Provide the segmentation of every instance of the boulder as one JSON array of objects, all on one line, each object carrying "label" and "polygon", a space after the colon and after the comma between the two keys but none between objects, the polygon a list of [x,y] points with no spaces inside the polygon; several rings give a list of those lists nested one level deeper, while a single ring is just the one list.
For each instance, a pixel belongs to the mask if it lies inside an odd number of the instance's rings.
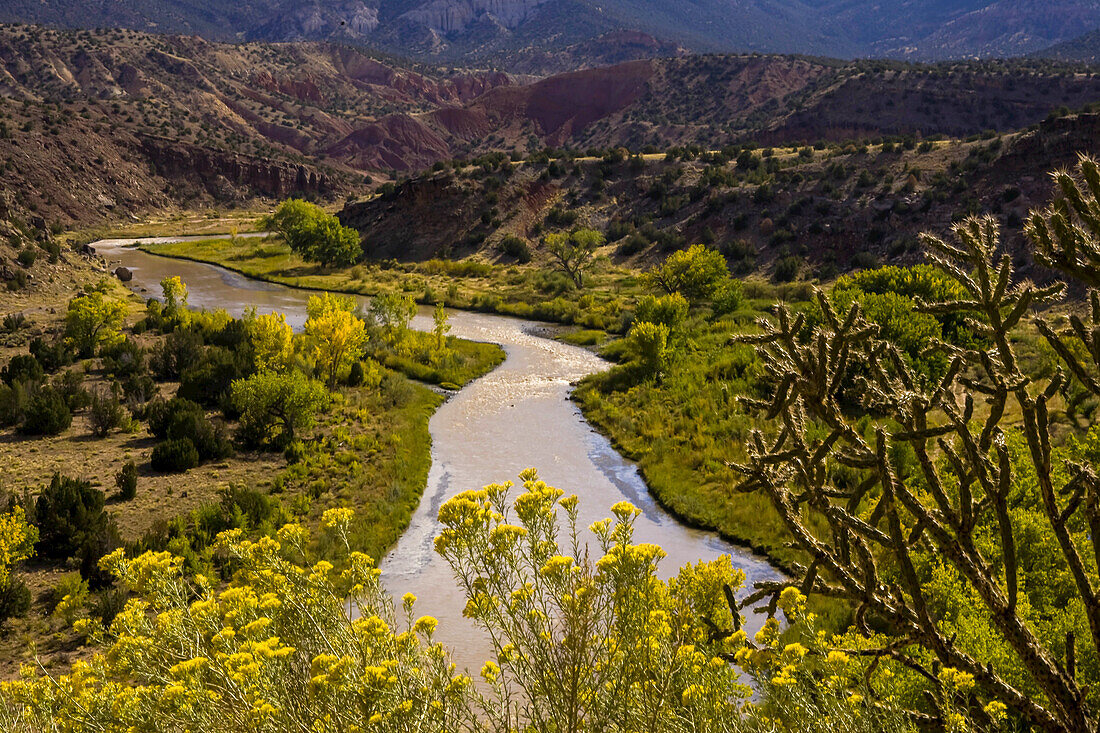
[{"label": "boulder", "polygon": [[133,277],[132,271],[123,266],[119,266],[114,271],[114,275],[122,282],[130,282]]}]

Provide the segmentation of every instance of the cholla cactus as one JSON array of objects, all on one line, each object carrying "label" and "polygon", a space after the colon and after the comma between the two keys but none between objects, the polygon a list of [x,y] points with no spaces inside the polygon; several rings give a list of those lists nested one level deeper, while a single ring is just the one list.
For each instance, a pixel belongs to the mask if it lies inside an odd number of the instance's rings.
[{"label": "cholla cactus", "polygon": [[1065,273],[1092,287],[1100,287],[1100,166],[1094,158],[1082,155],[1078,165],[1079,176],[1068,170],[1055,171],[1052,175],[1059,197],[1051,206],[1044,210],[1032,212],[1025,228],[1026,235],[1036,244],[1035,258],[1042,264]]},{"label": "cholla cactus", "polygon": [[[951,366],[939,383],[926,383],[854,305],[847,313],[837,313],[823,294],[817,294],[825,322],[804,340],[804,318],[780,306],[774,322],[762,321],[763,334],[740,339],[760,346],[773,387],[770,401],[745,400],[774,427],[752,434],[747,461],[734,467],[742,477],[739,490],[767,493],[808,562],[792,581],[802,592],[843,599],[855,606],[855,623],[868,639],[889,639],[851,652],[876,660],[891,659],[919,675],[938,702],[931,713],[912,713],[939,726],[951,727],[947,701],[962,679],[976,700],[967,709],[979,723],[992,721],[1004,710],[1041,730],[1096,731],[1099,710],[1077,668],[1077,639],[1072,632],[1053,641],[1025,600],[1018,559],[1022,531],[1053,533],[1051,567],[1063,568],[1074,585],[1069,613],[1082,612],[1092,637],[1085,645],[1092,660],[1100,643],[1100,603],[1096,564],[1100,561],[1100,481],[1090,466],[1059,461],[1050,437],[1050,408],[1066,378],[1062,370],[1042,380],[1022,371],[1011,337],[1030,318],[1076,379],[1100,396],[1100,298],[1093,292],[1090,323],[1073,316],[1069,333],[1059,333],[1032,311],[1062,298],[1064,284],[1042,287],[1015,281],[1009,256],[998,254],[999,228],[992,218],[969,218],[954,227],[952,241],[923,237],[933,260],[962,283],[967,296],[951,302],[918,303],[918,309],[939,315],[960,314],[988,346],[965,349],[941,342],[928,345],[946,354]],[[1080,165],[1085,191],[1068,172],[1054,174],[1064,198],[1047,211],[1034,213],[1028,228],[1042,262],[1091,285],[1100,284],[1100,171],[1087,157]],[[932,603],[918,564],[920,558],[944,565],[957,580],[957,595],[977,607],[1007,651],[996,663],[966,649]],[[881,418],[859,424],[843,411],[837,396],[858,361],[864,409]],[[1023,528],[1011,500],[1023,476],[1037,484],[1036,528]],[[744,604],[771,599],[772,609],[789,583],[764,583]],[[869,619],[889,628],[890,637],[875,637]]]}]

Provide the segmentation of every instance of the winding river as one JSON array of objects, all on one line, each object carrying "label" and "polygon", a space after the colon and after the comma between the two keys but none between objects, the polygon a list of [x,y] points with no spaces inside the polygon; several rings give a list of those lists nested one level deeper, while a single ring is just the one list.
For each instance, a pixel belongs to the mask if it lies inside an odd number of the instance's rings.
[{"label": "winding river", "polygon": [[[656,504],[635,466],[617,453],[584,419],[577,406],[568,399],[572,382],[608,367],[608,363],[587,350],[535,335],[535,324],[514,318],[461,311],[450,312],[451,334],[463,338],[501,344],[508,359],[494,371],[467,386],[442,405],[430,420],[432,464],[425,492],[406,532],[380,564],[385,585],[396,598],[409,591],[418,596],[417,613],[434,615],[440,622],[436,637],[453,649],[457,665],[476,670],[489,655],[489,640],[461,614],[466,602],[446,563],[433,552],[439,505],[459,491],[516,478],[524,468],[534,466],[547,483],[579,496],[583,526],[609,515],[609,506],[625,498],[643,510],[636,523],[636,540],[660,544],[668,554],[660,568],[667,577],[685,563],[729,554],[746,575],[747,583],[779,577],[777,571],[761,558],[723,541],[714,534],[682,526]],[[134,273],[130,286],[138,292],[159,293],[159,281],[166,276],[179,275],[188,286],[190,305],[208,309],[223,308],[235,316],[252,306],[260,312],[281,311],[296,329],[303,324],[309,292],[251,279],[216,266],[153,256],[128,246],[137,240],[102,240],[91,245],[114,266],[121,263]],[[431,313],[424,308],[413,322],[414,327],[431,329]],[[749,616],[750,631],[759,627],[759,619]],[[140,242],[180,241],[166,238]]]}]

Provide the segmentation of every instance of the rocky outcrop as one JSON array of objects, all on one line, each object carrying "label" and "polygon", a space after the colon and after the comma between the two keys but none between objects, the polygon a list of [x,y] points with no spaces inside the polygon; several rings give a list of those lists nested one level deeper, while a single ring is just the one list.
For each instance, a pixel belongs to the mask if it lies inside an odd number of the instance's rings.
[{"label": "rocky outcrop", "polygon": [[494,123],[507,123],[522,119],[532,121],[551,144],[560,144],[593,123],[625,108],[640,98],[654,72],[652,62],[643,60],[607,67],[559,75],[520,87],[505,87],[492,90],[471,105],[470,109],[481,114]]},{"label": "rocky outcrop", "polygon": [[252,38],[265,39],[294,40],[338,37],[361,38],[379,27],[378,9],[376,4],[369,5],[359,0],[331,1],[324,2],[308,2],[285,5],[271,18],[247,34]]},{"label": "rocky outcrop", "polygon": [[419,23],[443,34],[450,34],[462,31],[484,16],[490,16],[506,28],[515,28],[532,15],[539,6],[551,0],[434,0],[405,13],[399,17],[409,22]]},{"label": "rocky outcrop", "polygon": [[469,186],[451,176],[436,176],[410,179],[399,186],[392,195],[349,205],[337,214],[343,224],[357,229],[362,233],[364,251],[368,257],[377,259],[422,260],[437,256],[461,242],[480,215],[479,202],[471,195]]},{"label": "rocky outcrop", "polygon": [[250,195],[262,195],[281,198],[296,194],[331,194],[346,187],[347,182],[311,166],[294,164],[270,159],[263,159],[207,148],[186,145],[164,138],[144,135],[139,138],[144,153],[159,176],[182,182],[189,182],[205,189],[210,195],[223,200],[229,196],[244,198]]},{"label": "rocky outcrop", "polygon": [[422,169],[450,155],[450,147],[440,134],[416,118],[406,115],[392,115],[358,129],[326,150],[326,154],[346,161],[358,168],[377,170],[381,169],[414,170]]}]

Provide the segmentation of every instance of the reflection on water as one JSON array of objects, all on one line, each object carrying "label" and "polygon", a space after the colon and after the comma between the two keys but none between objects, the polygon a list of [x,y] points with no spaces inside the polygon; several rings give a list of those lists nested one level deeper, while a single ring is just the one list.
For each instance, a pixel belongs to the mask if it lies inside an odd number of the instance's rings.
[{"label": "reflection on water", "polygon": [[[615,451],[606,439],[589,426],[569,396],[571,382],[608,367],[608,363],[586,350],[533,335],[528,322],[504,317],[458,311],[451,313],[452,336],[501,344],[508,355],[503,365],[450,398],[431,418],[432,462],[426,490],[406,532],[380,564],[385,587],[397,597],[409,591],[418,596],[417,613],[433,615],[440,620],[437,638],[453,648],[458,664],[476,670],[489,655],[489,641],[461,614],[466,602],[445,562],[434,553],[433,541],[439,529],[438,508],[449,497],[464,490],[515,478],[526,467],[536,467],[545,482],[580,497],[580,520],[583,527],[608,515],[610,506],[626,497],[643,511],[636,521],[636,540],[660,544],[669,555],[660,565],[665,576],[672,575],[683,564],[730,554],[735,565],[744,569],[748,583],[777,577],[776,571],[760,558],[723,541],[714,534],[681,526],[656,504],[634,466]],[[296,328],[304,322],[308,292],[251,280],[214,266],[156,257],[121,246],[134,240],[95,243],[96,250],[110,260],[117,260],[135,272],[131,286],[155,292],[162,277],[178,274],[188,286],[191,306],[226,309],[235,316],[252,306],[260,312],[282,311]],[[413,326],[429,330],[433,324],[426,308],[414,319]],[[750,632],[759,626],[757,618],[748,618]]]}]

